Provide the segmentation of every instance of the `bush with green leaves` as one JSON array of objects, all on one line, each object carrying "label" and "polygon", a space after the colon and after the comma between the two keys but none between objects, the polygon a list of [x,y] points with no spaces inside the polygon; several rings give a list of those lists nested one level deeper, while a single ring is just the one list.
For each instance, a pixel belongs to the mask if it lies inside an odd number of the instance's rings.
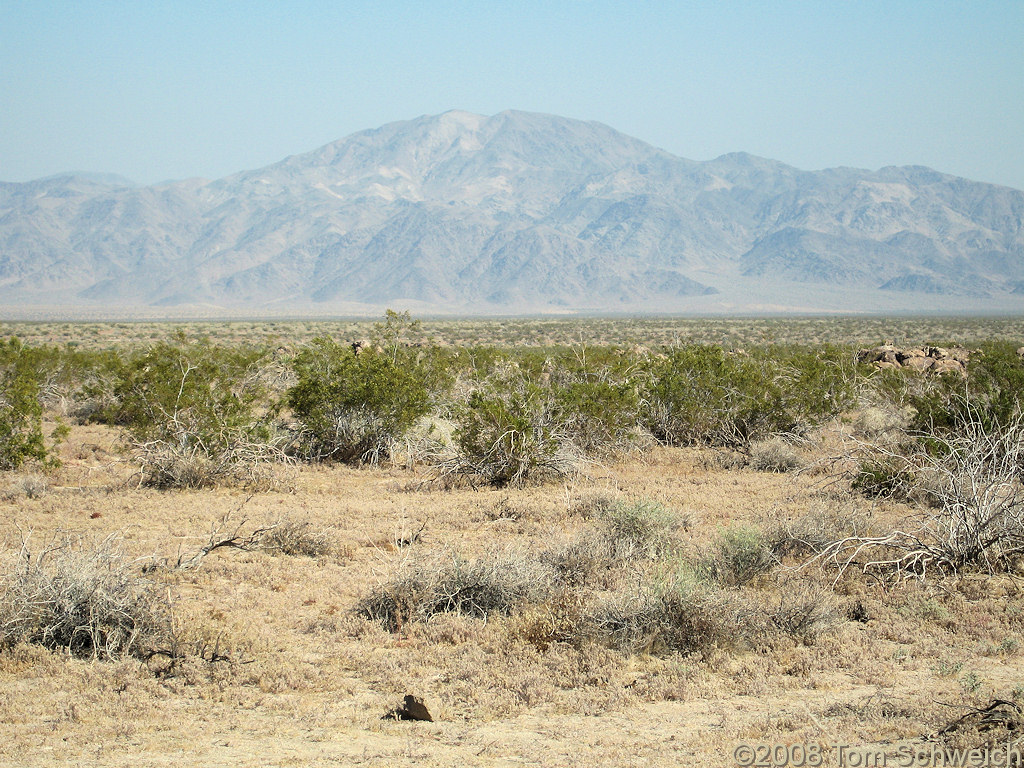
[{"label": "bush with green leaves", "polygon": [[475,385],[466,400],[453,406],[453,413],[456,424],[455,439],[457,454],[444,468],[447,473],[478,477],[495,486],[519,485],[532,478],[567,475],[574,471],[582,458],[573,444],[551,390],[515,363],[505,363]]},{"label": "bush with green leaves", "polygon": [[[16,469],[28,460],[55,463],[51,450],[47,447],[42,425],[43,410],[40,397],[40,351],[26,346],[18,338],[11,338],[0,344],[0,469]],[[59,439],[59,431],[52,436]]]},{"label": "bush with green leaves", "polygon": [[301,431],[293,450],[305,459],[318,461],[373,462],[390,457],[396,443],[429,409],[430,399],[425,372],[405,350],[396,346],[390,352],[371,349],[357,351],[328,337],[318,337],[296,355],[293,365],[298,381],[287,393],[288,404],[301,425]]},{"label": "bush with green leaves", "polygon": [[108,418],[126,428],[131,446],[142,467],[142,482],[158,487],[201,487],[222,483],[259,487],[268,483],[273,462],[281,456],[270,433],[275,407],[259,373],[267,354],[259,349],[241,347],[221,348],[180,335],[172,342],[163,342],[129,357],[123,364],[114,393],[116,401]]},{"label": "bush with green leaves", "polygon": [[545,366],[546,381],[552,392],[553,405],[563,426],[562,431],[582,453],[594,456],[613,453],[631,448],[637,438],[640,416],[640,382],[642,374],[628,357],[602,354],[606,350],[589,350],[580,348],[569,355],[562,355],[549,360]]},{"label": "bush with green leaves", "polygon": [[717,346],[694,344],[674,347],[650,365],[645,420],[647,426],[657,439],[672,445],[700,444],[745,447],[754,439],[785,432],[799,432],[839,413],[853,403],[855,370],[843,349],[829,347],[813,352],[796,349],[761,350],[750,353],[729,353]]}]

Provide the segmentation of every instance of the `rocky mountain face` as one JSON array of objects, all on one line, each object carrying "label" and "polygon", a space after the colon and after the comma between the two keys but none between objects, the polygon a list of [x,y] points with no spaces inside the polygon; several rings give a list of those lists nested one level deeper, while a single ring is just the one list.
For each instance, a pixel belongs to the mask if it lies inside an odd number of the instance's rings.
[{"label": "rocky mountain face", "polygon": [[0,183],[0,303],[11,306],[210,308],[318,313],[376,312],[382,306],[441,312],[875,310],[1024,309],[1024,192],[910,167],[888,167],[875,172],[841,168],[811,173],[740,152],[702,163],[679,158],[599,124],[515,111],[489,117],[450,112],[367,130],[305,154],[215,181],[189,180],[140,188],[108,177],[71,175],[21,183]]}]

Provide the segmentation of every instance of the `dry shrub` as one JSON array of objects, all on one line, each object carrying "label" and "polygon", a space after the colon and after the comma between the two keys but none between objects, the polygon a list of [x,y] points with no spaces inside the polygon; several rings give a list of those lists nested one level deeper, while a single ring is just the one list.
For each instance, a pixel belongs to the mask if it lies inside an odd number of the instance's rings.
[{"label": "dry shrub", "polygon": [[12,571],[4,578],[0,598],[0,642],[7,647],[26,642],[78,656],[95,658],[146,657],[169,640],[171,633],[170,604],[165,590],[158,584],[140,575],[138,567],[124,558],[118,547],[121,538],[112,535],[90,549],[71,539],[52,544],[33,554],[26,541],[17,557]]},{"label": "dry shrub", "polygon": [[600,489],[589,489],[578,494],[575,498],[571,498],[568,505],[568,513],[588,519],[598,517],[612,508],[619,500],[619,494],[613,491]]},{"label": "dry shrub", "polygon": [[303,556],[313,558],[327,557],[336,552],[336,547],[326,531],[313,529],[307,522],[286,522],[268,529],[259,539],[259,548],[265,551],[293,556]]},{"label": "dry shrub", "polygon": [[607,574],[617,566],[655,560],[669,553],[675,548],[674,531],[680,524],[679,516],[657,501],[640,499],[628,501],[621,501],[599,506],[596,512],[598,525],[585,531],[562,547],[544,552],[540,558],[551,567],[558,582],[567,585],[600,587],[607,586]]},{"label": "dry shrub", "polygon": [[837,626],[842,619],[836,604],[835,594],[814,585],[798,582],[785,582],[780,584],[774,596],[765,596],[763,614],[767,622],[768,628],[805,643],[811,642],[824,632]]},{"label": "dry shrub", "polygon": [[10,484],[0,497],[6,500],[13,500],[22,496],[32,499],[38,498],[49,492],[51,485],[50,481],[45,475],[30,473],[20,477]]},{"label": "dry shrub", "polygon": [[678,515],[659,502],[647,499],[618,502],[600,512],[599,517],[602,533],[612,557],[618,560],[654,559],[668,552],[672,547],[672,532],[682,522]]},{"label": "dry shrub", "polygon": [[837,541],[852,536],[865,535],[868,529],[867,519],[862,513],[855,511],[845,511],[831,507],[824,507],[809,512],[793,520],[779,524],[768,536],[768,544],[776,558],[804,558],[818,554]]},{"label": "dry shrub", "polygon": [[588,616],[593,636],[619,650],[630,653],[702,653],[714,649],[733,651],[770,647],[782,637],[806,643],[839,624],[840,618],[829,593],[811,585],[782,583],[773,591],[755,591],[723,587],[700,579],[698,575],[684,568],[670,579],[652,582],[628,593],[613,595]]},{"label": "dry shrub", "polygon": [[749,464],[756,471],[781,473],[799,468],[801,464],[801,459],[791,445],[782,436],[776,436],[761,440],[751,441]]},{"label": "dry shrub", "polygon": [[219,486],[232,486],[257,491],[269,490],[281,486],[280,468],[288,462],[287,456],[272,442],[265,443],[242,438],[231,441],[222,449],[211,451],[204,445],[196,443],[189,438],[178,441],[162,440],[134,444],[133,453],[140,465],[139,484],[162,489],[195,489]]},{"label": "dry shrub", "polygon": [[735,649],[761,629],[757,625],[757,616],[735,594],[721,590],[686,576],[681,576],[664,583],[649,585],[629,593],[613,595],[589,616],[597,637],[618,650],[629,653],[701,652],[715,648]]},{"label": "dry shrub", "polygon": [[876,440],[883,439],[887,436],[899,436],[908,428],[910,421],[910,414],[906,408],[902,409],[890,402],[883,401],[877,404],[867,405],[857,412],[853,421],[853,425],[857,432],[866,437]]},{"label": "dry shrub", "polygon": [[592,634],[586,613],[586,598],[581,592],[570,589],[561,589],[549,599],[536,605],[528,605],[519,613],[510,619],[510,634],[543,651],[557,644],[579,647]]},{"label": "dry shrub", "polygon": [[909,453],[878,448],[881,460],[891,469],[884,477],[893,487],[892,493],[908,498],[925,496],[927,503],[908,527],[875,536],[855,535],[838,540],[818,556],[842,569],[856,563],[866,569],[890,572],[902,577],[924,575],[930,567],[943,571],[979,570],[989,572],[1020,570],[1024,556],[1024,488],[1021,481],[1021,469],[1024,465],[1024,416],[1019,412],[1006,423],[992,422],[968,403],[959,406],[955,428],[947,434],[923,434],[917,449]]},{"label": "dry shrub", "polygon": [[702,578],[725,586],[736,587],[745,585],[774,568],[777,560],[768,541],[758,529],[744,527],[739,527],[723,531],[709,551],[696,560],[696,571]]},{"label": "dry shrub", "polygon": [[378,622],[389,631],[396,632],[411,621],[424,621],[437,614],[452,612],[484,619],[493,614],[506,615],[519,605],[540,602],[550,594],[551,573],[542,563],[521,553],[509,550],[488,554],[476,560],[468,561],[456,555],[410,560],[403,564],[391,580],[380,586],[358,604],[357,613],[365,618]]},{"label": "dry shrub", "polygon": [[612,571],[616,564],[616,559],[607,539],[601,531],[589,530],[561,546],[541,552],[541,561],[551,568],[555,580],[558,584],[569,587],[608,588],[613,576]]},{"label": "dry shrub", "polygon": [[424,416],[404,435],[398,445],[393,448],[394,458],[410,469],[421,464],[436,465],[451,461],[455,454],[454,433],[455,425],[450,421],[432,416]]}]

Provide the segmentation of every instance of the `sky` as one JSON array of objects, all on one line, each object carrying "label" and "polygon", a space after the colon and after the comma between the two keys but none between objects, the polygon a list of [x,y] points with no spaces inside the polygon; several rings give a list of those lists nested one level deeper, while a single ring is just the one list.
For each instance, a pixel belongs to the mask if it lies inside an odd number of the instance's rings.
[{"label": "sky", "polygon": [[700,161],[741,150],[810,170],[839,166],[925,165],[947,173],[1024,189],[1024,0],[887,0],[719,2],[575,0],[394,0],[98,1],[4,0],[0,6],[0,181],[23,181],[69,171],[113,172],[143,184],[190,177],[214,178],[262,166],[388,122],[459,109],[488,115],[513,108],[598,121],[680,156]]}]

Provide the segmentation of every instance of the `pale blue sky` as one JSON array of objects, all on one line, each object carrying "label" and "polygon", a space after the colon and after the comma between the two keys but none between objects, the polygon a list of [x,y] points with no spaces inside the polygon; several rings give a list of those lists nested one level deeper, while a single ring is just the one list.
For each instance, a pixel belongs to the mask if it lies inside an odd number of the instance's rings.
[{"label": "pale blue sky", "polygon": [[267,164],[383,123],[456,108],[486,114],[512,108],[599,121],[681,156],[702,161],[732,151],[746,151],[810,169],[842,165],[871,168],[894,164],[921,164],[966,177],[1024,188],[1024,0],[787,2],[682,2],[586,0],[488,0],[210,2],[4,0],[0,6],[0,180],[21,181],[74,169],[118,173],[144,183],[193,176],[212,178]]}]

